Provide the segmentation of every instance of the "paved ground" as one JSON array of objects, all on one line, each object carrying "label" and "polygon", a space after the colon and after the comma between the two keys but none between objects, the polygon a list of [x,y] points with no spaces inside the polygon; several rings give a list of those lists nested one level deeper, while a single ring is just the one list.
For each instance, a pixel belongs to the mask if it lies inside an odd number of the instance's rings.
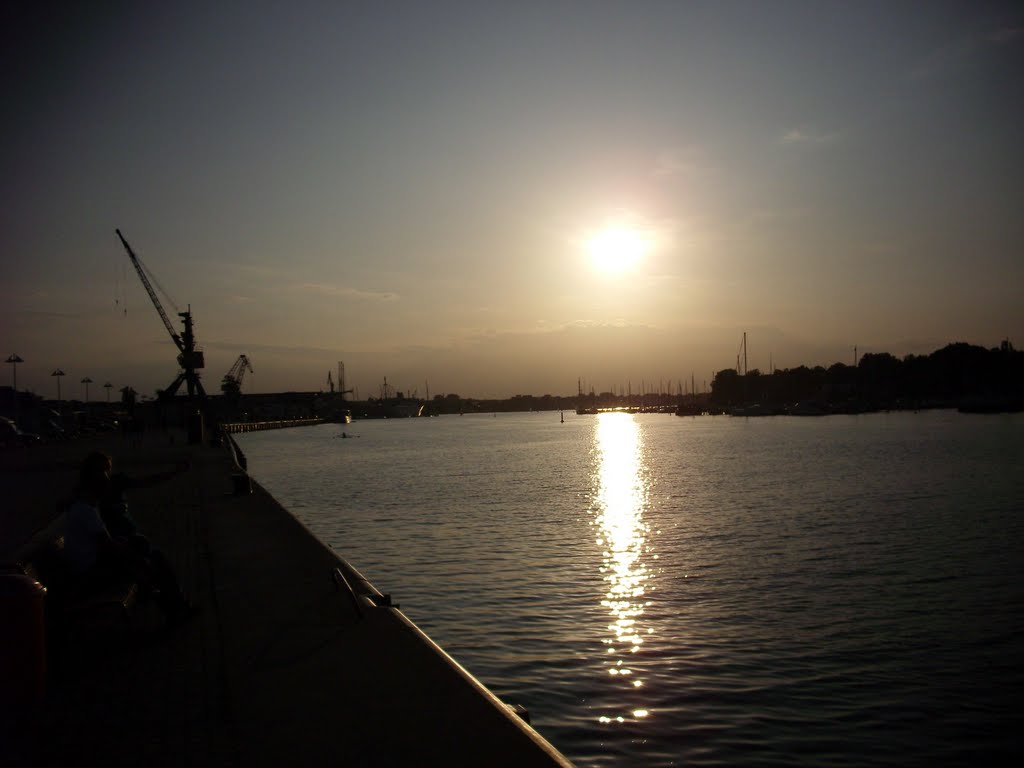
[{"label": "paved ground", "polygon": [[[281,764],[359,766],[548,766],[568,763],[435,646],[397,610],[374,606],[371,589],[256,485],[251,495],[235,495],[230,457],[218,446],[187,446],[182,433],[156,433],[134,446],[115,435],[93,443],[113,456],[116,469],[137,475],[168,468],[187,458],[192,469],[156,487],[131,491],[130,508],[143,530],[171,558],[187,595],[202,608],[198,616],[183,627],[168,631],[154,606],[143,604],[129,626],[116,624],[80,633],[52,658],[45,706],[0,745],[0,764],[31,765],[277,766]],[[70,494],[78,461],[95,445],[80,442],[0,455],[0,492],[5,500],[0,539],[0,561],[10,558],[29,536],[52,519],[58,500]],[[331,573],[341,565],[359,597],[339,589]]]}]

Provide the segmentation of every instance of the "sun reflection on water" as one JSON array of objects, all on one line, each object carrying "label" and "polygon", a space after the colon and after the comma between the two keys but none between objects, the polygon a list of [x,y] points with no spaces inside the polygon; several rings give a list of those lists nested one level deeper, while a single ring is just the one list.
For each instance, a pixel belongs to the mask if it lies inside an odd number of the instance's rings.
[{"label": "sun reflection on water", "polygon": [[[653,632],[652,628],[643,626],[643,614],[648,602],[643,598],[651,573],[642,560],[647,531],[643,516],[648,494],[640,431],[632,415],[621,413],[598,414],[595,434],[599,458],[596,512],[597,542],[603,549],[602,574],[608,590],[601,606],[607,609],[612,619],[604,642],[607,646],[606,668],[608,674],[621,683],[629,694],[622,703],[632,720],[648,717],[648,709],[636,708],[635,691],[644,685],[629,664],[641,650],[645,635]],[[600,723],[624,722],[624,717],[598,717]]]}]

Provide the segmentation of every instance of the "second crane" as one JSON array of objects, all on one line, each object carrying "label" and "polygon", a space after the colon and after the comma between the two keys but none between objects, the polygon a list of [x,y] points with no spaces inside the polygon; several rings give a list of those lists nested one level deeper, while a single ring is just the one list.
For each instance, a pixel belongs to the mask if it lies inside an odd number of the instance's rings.
[{"label": "second crane", "polygon": [[250,373],[255,374],[247,355],[241,354],[223,379],[222,390],[226,393],[230,390],[236,393],[240,394],[241,390],[241,386],[246,370]]}]

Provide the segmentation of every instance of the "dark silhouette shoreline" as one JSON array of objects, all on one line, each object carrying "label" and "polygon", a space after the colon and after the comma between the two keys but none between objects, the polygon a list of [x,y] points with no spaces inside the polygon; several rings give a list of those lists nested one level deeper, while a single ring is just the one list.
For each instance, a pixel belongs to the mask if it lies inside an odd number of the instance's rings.
[{"label": "dark silhouette shoreline", "polygon": [[770,413],[784,407],[798,415],[816,415],[816,411],[827,413],[955,407],[968,412],[995,412],[1018,411],[1024,407],[1024,352],[1016,351],[1008,340],[993,349],[963,343],[953,343],[928,355],[908,355],[901,360],[888,353],[870,353],[863,356],[856,367],[837,363],[829,367],[780,369],[766,375],[755,369],[743,376],[732,369],[720,371],[715,376],[709,401],[711,405],[726,408],[759,406]]},{"label": "dark silhouette shoreline", "polygon": [[[854,367],[838,362],[828,367],[777,369],[768,374],[753,368],[744,375],[731,368],[716,372],[708,392],[680,391],[646,391],[627,394],[608,391],[558,395],[517,394],[507,398],[477,398],[441,393],[429,400],[410,398],[402,401],[418,405],[400,414],[389,414],[383,406],[391,401],[370,398],[364,401],[346,400],[340,393],[310,392],[282,392],[208,397],[202,408],[209,426],[222,421],[249,421],[317,418],[338,422],[340,413],[350,413],[355,420],[388,416],[426,416],[508,412],[557,411],[591,414],[607,409],[692,415],[723,413],[747,416],[788,414],[810,416],[842,413],[949,408],[975,413],[1018,412],[1024,410],[1024,352],[1016,350],[1008,340],[991,349],[962,342],[952,343],[927,355],[898,358],[889,353],[865,353]],[[10,387],[0,387],[0,414],[18,422],[23,429],[56,439],[80,433],[125,427],[125,421],[156,427],[184,424],[186,413],[196,410],[184,396],[167,403],[111,403],[47,400],[27,392],[14,393]],[[45,434],[51,425],[62,434]]]}]

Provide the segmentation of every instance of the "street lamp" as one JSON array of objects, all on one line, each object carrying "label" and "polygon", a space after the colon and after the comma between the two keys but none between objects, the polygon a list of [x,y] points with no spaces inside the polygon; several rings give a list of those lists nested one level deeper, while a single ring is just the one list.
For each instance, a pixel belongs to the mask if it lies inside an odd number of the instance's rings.
[{"label": "street lamp", "polygon": [[110,399],[110,389],[111,389],[113,385],[108,381],[103,385],[107,392],[107,401],[109,405]]},{"label": "street lamp", "polygon": [[55,369],[51,375],[53,377],[57,377],[58,402],[62,401],[61,400],[61,379],[65,374],[60,368]]},{"label": "street lamp", "polygon": [[89,385],[93,380],[88,377],[84,377],[81,381],[81,383],[85,384],[86,393],[85,400],[86,404],[89,400]]},{"label": "street lamp", "polygon": [[23,363],[24,361],[20,356],[14,353],[7,358],[6,362],[12,364],[13,370],[13,388],[15,392],[17,392],[16,375],[16,367],[18,363]]}]

